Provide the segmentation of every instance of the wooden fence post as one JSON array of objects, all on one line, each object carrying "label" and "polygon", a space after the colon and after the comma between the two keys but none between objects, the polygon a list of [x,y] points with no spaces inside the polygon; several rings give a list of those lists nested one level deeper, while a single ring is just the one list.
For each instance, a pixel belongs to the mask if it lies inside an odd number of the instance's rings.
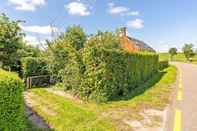
[{"label": "wooden fence post", "polygon": [[29,88],[32,88],[32,77],[30,77],[29,80],[29,85],[30,83]]},{"label": "wooden fence post", "polygon": [[26,80],[26,89],[29,89],[29,77],[27,77]]}]

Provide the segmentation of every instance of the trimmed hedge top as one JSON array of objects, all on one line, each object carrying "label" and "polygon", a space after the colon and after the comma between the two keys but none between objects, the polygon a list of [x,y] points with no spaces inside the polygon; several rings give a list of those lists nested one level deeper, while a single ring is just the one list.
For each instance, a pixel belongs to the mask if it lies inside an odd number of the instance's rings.
[{"label": "trimmed hedge top", "polygon": [[22,80],[18,77],[17,73],[9,72],[2,69],[0,69],[0,79],[1,77],[0,81],[1,80],[5,78],[9,78],[8,79],[12,78],[22,82]]},{"label": "trimmed hedge top", "polygon": [[15,73],[7,72],[3,70],[0,69],[0,130],[5,131],[20,131],[25,129],[25,124],[24,105],[23,97],[22,93],[24,88],[23,82]]}]

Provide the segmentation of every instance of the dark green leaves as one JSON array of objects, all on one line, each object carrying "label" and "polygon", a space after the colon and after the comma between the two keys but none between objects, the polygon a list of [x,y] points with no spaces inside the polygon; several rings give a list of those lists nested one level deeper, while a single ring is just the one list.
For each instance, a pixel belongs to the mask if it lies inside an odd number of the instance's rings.
[{"label": "dark green leaves", "polygon": [[134,89],[149,79],[152,75],[158,71],[158,55],[149,53],[129,53],[124,51],[112,49],[108,49],[93,47],[89,47],[84,50],[83,56],[83,61],[86,68],[83,79],[81,84],[80,91],[81,95],[85,98],[94,100],[100,102],[112,100],[127,96],[131,93],[135,95],[138,91]]}]

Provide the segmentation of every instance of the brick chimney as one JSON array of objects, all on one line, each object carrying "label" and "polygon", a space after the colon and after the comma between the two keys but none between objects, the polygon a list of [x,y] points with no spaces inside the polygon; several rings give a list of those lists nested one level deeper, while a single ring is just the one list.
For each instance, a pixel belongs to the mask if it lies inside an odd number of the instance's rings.
[{"label": "brick chimney", "polygon": [[122,32],[122,36],[127,36],[127,28],[126,27],[122,27],[121,32]]}]

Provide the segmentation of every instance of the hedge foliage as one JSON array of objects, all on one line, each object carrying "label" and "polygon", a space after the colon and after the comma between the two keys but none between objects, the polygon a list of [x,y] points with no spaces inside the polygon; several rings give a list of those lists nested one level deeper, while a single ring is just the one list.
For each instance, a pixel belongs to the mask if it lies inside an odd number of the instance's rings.
[{"label": "hedge foliage", "polygon": [[3,131],[21,131],[25,129],[25,124],[24,105],[23,96],[22,94],[24,87],[22,80],[20,79],[19,78],[16,74],[4,71],[0,69],[0,130]]},{"label": "hedge foliage", "polygon": [[65,88],[66,89],[74,89],[79,87],[82,76],[83,68],[83,64],[81,58],[81,53],[64,40],[60,39],[61,40],[56,40],[55,43],[53,43],[47,53],[48,53],[48,58],[47,62],[48,66],[48,69],[51,75],[55,80],[57,82],[62,83],[62,84]]},{"label": "hedge foliage", "polygon": [[158,55],[151,53],[131,53],[119,50],[111,49],[98,48],[94,46],[84,49],[83,60],[86,70],[84,73],[84,78],[80,88],[80,92],[82,96],[88,99],[92,99],[98,101],[106,101],[116,99],[117,97],[126,96],[130,94],[131,92],[135,94],[133,89],[137,88],[141,84],[148,80],[152,75],[158,71]]},{"label": "hedge foliage", "polygon": [[66,90],[67,90],[71,89],[75,91],[78,90],[79,87],[82,79],[83,79],[84,66],[81,59],[80,54],[81,53],[77,51],[73,48],[71,48],[68,53],[67,59],[67,63],[66,63],[64,68],[63,69],[59,71],[59,74],[62,79],[62,81],[64,84]]},{"label": "hedge foliage", "polygon": [[22,59],[23,77],[26,78],[30,76],[34,76],[45,75],[49,74],[47,68],[47,63],[45,59],[41,57],[26,57]]},{"label": "hedge foliage", "polygon": [[85,41],[85,35],[81,35],[75,28],[79,28],[77,27],[72,28],[68,29],[66,33],[55,40],[48,43],[49,47],[47,51],[48,63],[49,70],[53,77],[55,76],[60,84],[56,84],[63,86],[67,90],[72,90],[79,94],[84,98],[98,101],[99,102],[112,100],[122,96],[127,96],[132,92],[133,94],[137,94],[136,87],[143,83],[158,71],[158,55],[149,53],[143,53],[133,54],[126,52],[123,48],[120,43],[119,34],[111,32],[99,32],[94,35],[89,37],[87,41]]},{"label": "hedge foliage", "polygon": [[169,61],[159,61],[159,69],[161,70],[168,67],[169,65]]}]

